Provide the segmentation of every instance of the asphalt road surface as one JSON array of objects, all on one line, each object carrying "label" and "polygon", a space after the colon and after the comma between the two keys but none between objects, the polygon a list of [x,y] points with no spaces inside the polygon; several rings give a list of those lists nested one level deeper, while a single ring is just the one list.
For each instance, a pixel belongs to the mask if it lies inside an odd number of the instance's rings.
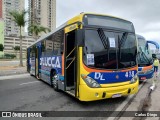
[{"label": "asphalt road surface", "polygon": [[[66,93],[62,92],[63,91],[58,92],[54,91],[49,85],[41,81],[36,79],[32,76],[28,76],[30,75],[19,78],[3,80],[0,80],[0,111],[114,111],[124,100],[125,102],[126,97],[117,98],[113,99],[109,99],[97,101],[89,102],[82,102]],[[62,119],[66,120],[66,119],[70,120],[72,118],[61,118],[58,117],[53,119]],[[72,119],[76,119],[81,120],[85,119],[85,117],[77,118],[76,117]],[[88,119],[92,119],[91,117]]]}]

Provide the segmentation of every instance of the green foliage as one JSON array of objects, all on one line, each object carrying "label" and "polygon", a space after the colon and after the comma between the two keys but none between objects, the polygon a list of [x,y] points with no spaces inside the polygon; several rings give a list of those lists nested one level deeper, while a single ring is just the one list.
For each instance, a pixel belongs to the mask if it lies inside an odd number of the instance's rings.
[{"label": "green foliage", "polygon": [[3,51],[4,49],[4,48],[3,44],[0,44],[0,51]]},{"label": "green foliage", "polygon": [[46,27],[40,26],[42,25],[33,24],[32,25],[28,27],[28,31],[34,35],[37,36],[42,32],[46,33],[51,31],[50,30],[50,29]]},{"label": "green foliage", "polygon": [[4,58],[8,59],[12,59],[16,57],[16,55],[12,54],[4,54]]},{"label": "green foliage", "polygon": [[13,10],[15,11],[10,11],[9,13],[12,17],[13,21],[20,27],[24,27],[26,22],[28,21],[25,21],[25,16],[27,12],[28,11],[22,10],[23,11],[19,11]]},{"label": "green foliage", "polygon": [[22,48],[21,50],[22,46],[22,30],[21,32],[22,27],[24,27],[26,22],[28,21],[25,20],[25,16],[27,12],[28,11],[22,10],[23,11],[19,11],[13,10],[15,11],[10,11],[9,13],[11,16],[13,21],[19,26],[20,30],[20,64],[18,65],[23,66],[22,55]]},{"label": "green foliage", "polygon": [[15,50],[16,51],[20,51],[20,46],[16,46],[12,48]]}]

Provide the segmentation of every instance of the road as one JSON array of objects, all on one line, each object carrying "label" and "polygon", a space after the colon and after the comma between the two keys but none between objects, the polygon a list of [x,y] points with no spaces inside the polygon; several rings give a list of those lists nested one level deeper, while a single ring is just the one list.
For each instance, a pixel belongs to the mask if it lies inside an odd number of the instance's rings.
[{"label": "road", "polygon": [[[23,76],[20,77],[22,78],[16,78],[4,80],[0,80],[0,111],[114,111],[124,100],[125,102],[126,97],[117,98],[113,99],[109,99],[97,101],[89,102],[81,102],[75,98],[61,91],[59,92],[54,91],[49,85],[43,82],[38,80],[31,76],[27,75]],[[66,120],[66,119],[70,120],[70,118],[63,118]],[[81,118],[73,118],[76,119],[83,119]],[[59,118],[55,118],[58,119],[63,119]]]}]

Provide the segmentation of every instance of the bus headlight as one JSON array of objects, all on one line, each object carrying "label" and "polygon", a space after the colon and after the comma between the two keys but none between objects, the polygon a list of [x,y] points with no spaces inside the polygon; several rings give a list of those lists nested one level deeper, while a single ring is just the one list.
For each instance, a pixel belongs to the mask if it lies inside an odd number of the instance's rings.
[{"label": "bus headlight", "polygon": [[82,78],[89,87],[94,88],[100,88],[101,87],[100,84],[98,84],[95,80],[90,77],[86,75],[82,74],[81,76]]},{"label": "bus headlight", "polygon": [[135,83],[138,79],[137,73],[131,80],[130,82],[131,84]]}]

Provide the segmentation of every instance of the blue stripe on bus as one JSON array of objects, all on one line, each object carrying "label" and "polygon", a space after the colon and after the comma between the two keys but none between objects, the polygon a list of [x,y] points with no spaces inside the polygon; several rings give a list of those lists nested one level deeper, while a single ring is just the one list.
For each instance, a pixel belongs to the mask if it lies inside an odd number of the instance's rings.
[{"label": "blue stripe on bus", "polygon": [[141,80],[141,77],[145,77],[147,79],[151,79],[152,78],[154,74],[154,70],[152,69],[147,72],[145,73],[140,74],[142,73],[139,73],[138,76]]},{"label": "blue stripe on bus", "polygon": [[64,81],[64,76],[59,75],[59,80]]},{"label": "blue stripe on bus", "polygon": [[[43,70],[39,70],[41,74],[43,74],[49,76],[50,76],[50,72],[48,71]],[[60,75],[59,76],[59,80],[64,81],[64,76]]]},{"label": "blue stripe on bus", "polygon": [[90,77],[97,81],[99,84],[105,84],[112,83],[125,82],[130,81],[134,76],[137,72],[136,70],[132,70],[134,71],[122,72],[110,72],[106,73],[108,72],[102,73],[97,73],[93,72],[88,75]]},{"label": "blue stripe on bus", "polygon": [[50,76],[50,72],[48,71],[47,71],[40,69],[39,71],[43,74]]}]

